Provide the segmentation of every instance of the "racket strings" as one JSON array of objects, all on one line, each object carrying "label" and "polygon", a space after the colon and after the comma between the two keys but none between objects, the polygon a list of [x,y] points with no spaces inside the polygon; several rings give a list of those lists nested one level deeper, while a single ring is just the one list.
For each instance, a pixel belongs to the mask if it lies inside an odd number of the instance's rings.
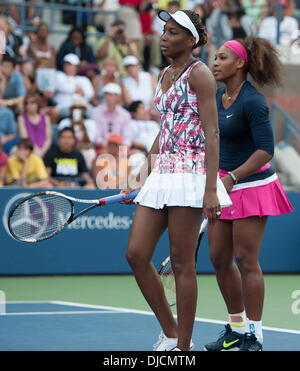
[{"label": "racket strings", "polygon": [[68,221],[72,214],[73,208],[73,204],[67,199],[58,195],[48,194],[36,196],[28,199],[18,205],[10,217],[10,226],[12,231],[17,238],[24,241],[39,240],[47,238],[58,231]]},{"label": "racket strings", "polygon": [[165,292],[168,301],[170,306],[171,306],[175,305],[176,301],[176,286],[174,273],[172,269],[171,261],[170,259],[166,259],[162,264],[160,268],[159,273]]}]

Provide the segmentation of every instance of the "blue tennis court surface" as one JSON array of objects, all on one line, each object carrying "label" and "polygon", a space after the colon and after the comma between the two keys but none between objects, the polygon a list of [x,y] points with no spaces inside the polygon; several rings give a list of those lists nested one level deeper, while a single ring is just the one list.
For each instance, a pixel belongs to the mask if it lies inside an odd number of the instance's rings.
[{"label": "blue tennis court surface", "polygon": [[[54,301],[50,302],[7,302],[6,307],[6,313],[0,315],[0,350],[19,351],[27,350],[98,351],[151,351],[153,343],[157,340],[160,329],[156,320],[152,313],[121,308],[115,308],[64,302]],[[264,350],[284,351],[291,350],[300,350],[300,331],[265,328],[264,333]],[[202,350],[205,343],[216,339],[224,327],[221,321],[197,319],[195,323],[193,339],[196,351]]]}]

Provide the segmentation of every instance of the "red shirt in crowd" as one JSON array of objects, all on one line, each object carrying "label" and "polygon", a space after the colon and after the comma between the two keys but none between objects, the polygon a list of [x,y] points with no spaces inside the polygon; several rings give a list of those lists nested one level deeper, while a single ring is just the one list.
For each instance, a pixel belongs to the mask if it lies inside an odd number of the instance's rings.
[{"label": "red shirt in crowd", "polygon": [[142,33],[145,34],[151,34],[153,33],[152,26],[152,16],[150,12],[143,12],[141,13],[140,14],[140,19],[142,27]]},{"label": "red shirt in crowd", "polygon": [[128,5],[134,7],[139,7],[141,5],[142,1],[143,0],[119,0],[119,4],[122,5]]}]

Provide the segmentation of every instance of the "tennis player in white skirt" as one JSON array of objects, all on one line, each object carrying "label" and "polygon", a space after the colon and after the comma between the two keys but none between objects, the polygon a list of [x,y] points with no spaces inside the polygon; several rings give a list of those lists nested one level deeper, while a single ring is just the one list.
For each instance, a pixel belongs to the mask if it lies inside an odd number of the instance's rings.
[{"label": "tennis player in white skirt", "polygon": [[[199,16],[191,11],[178,11],[172,15],[165,11],[160,11],[159,16],[165,23],[164,31],[161,37],[161,51],[172,63],[160,73],[154,102],[161,116],[161,129],[148,156],[147,168],[151,171],[134,201],[137,205],[132,225],[127,252],[127,259],[134,273],[137,282],[146,300],[156,316],[162,329],[158,342],[154,346],[154,350],[189,350],[193,348],[192,335],[197,299],[197,287],[195,263],[195,253],[202,215],[213,225],[221,215],[221,207],[231,206],[231,200],[218,175],[219,153],[219,140],[216,101],[216,86],[213,75],[204,63],[192,56],[193,48],[206,44],[207,36]],[[177,321],[175,320],[167,302],[159,276],[151,260],[157,242],[167,228],[169,237],[171,260],[176,282],[176,297]],[[121,191],[127,195],[131,189]]]}]

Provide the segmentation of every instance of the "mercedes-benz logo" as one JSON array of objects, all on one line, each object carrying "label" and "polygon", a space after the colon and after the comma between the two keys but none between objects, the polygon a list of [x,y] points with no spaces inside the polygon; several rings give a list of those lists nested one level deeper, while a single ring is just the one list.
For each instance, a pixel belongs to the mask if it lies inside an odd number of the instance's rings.
[{"label": "mercedes-benz logo", "polygon": [[[28,231],[28,239],[26,236],[26,240],[31,241],[36,241],[44,232],[48,224],[49,215],[47,207],[42,199],[38,197],[33,198],[37,204],[30,205],[28,201],[21,204],[22,208],[20,214],[21,215],[11,222],[11,228],[16,231],[19,226],[21,231],[23,225],[25,230],[30,228],[30,234]],[[7,223],[9,211],[13,204],[20,199],[21,199],[30,195],[30,193],[21,193],[11,198],[5,208],[3,216],[3,223],[7,233],[13,237],[10,232]],[[33,213],[38,210],[38,214]],[[37,215],[38,220],[34,219]],[[17,231],[15,235],[18,235]]]},{"label": "mercedes-benz logo", "polygon": [[18,193],[18,194],[14,196],[9,200],[4,209],[3,215],[2,217],[3,225],[8,235],[12,237],[12,236],[9,231],[8,224],[8,218],[9,210],[11,209],[12,205],[16,203],[19,200],[30,195],[30,193]]}]

